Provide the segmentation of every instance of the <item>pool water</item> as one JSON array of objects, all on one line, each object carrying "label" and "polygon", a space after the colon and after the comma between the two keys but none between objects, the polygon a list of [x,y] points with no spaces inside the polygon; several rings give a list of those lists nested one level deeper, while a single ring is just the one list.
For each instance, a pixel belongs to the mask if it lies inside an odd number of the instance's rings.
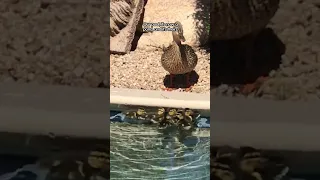
[{"label": "pool water", "polygon": [[199,128],[193,132],[182,132],[178,131],[174,128],[165,131],[161,131],[157,128],[153,126],[132,124],[120,122],[113,122],[110,126],[110,167],[110,179],[147,179],[154,180],[158,179],[165,180],[187,179],[210,180],[210,132],[209,128]]}]

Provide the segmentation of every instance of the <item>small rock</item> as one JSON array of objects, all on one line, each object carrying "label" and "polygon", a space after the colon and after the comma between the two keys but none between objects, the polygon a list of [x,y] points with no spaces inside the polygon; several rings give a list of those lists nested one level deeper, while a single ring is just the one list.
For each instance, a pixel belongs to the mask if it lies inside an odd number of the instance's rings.
[{"label": "small rock", "polygon": [[79,66],[77,67],[73,70],[73,72],[77,77],[81,77],[83,75],[84,71],[85,71],[83,67]]}]

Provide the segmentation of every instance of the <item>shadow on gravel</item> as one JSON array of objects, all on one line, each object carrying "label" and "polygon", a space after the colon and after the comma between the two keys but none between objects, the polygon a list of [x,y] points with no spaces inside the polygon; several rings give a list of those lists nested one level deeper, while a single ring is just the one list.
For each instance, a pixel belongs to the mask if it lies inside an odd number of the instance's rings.
[{"label": "shadow on gravel", "polygon": [[187,86],[186,81],[187,81],[186,76],[187,78],[186,74],[176,75],[173,76],[173,80],[172,84],[174,85],[170,86],[170,75],[166,75],[163,81],[165,87],[168,88],[190,88],[188,87],[192,86],[198,82],[199,76],[195,71],[193,71],[189,73],[189,86]]},{"label": "shadow on gravel", "polygon": [[211,87],[215,87],[223,84],[234,85],[251,83],[255,81],[258,77],[263,76],[267,76],[269,72],[278,68],[281,63],[281,57],[285,52],[285,46],[282,42],[277,36],[272,29],[266,28],[258,35],[255,44],[255,48],[253,54],[253,60],[254,72],[250,72],[251,76],[249,77],[245,77],[245,61],[244,57],[243,52],[240,51],[240,47],[242,39],[223,41],[216,41],[212,42],[211,47],[210,61],[211,65],[210,70],[211,74],[210,79],[211,83]]}]

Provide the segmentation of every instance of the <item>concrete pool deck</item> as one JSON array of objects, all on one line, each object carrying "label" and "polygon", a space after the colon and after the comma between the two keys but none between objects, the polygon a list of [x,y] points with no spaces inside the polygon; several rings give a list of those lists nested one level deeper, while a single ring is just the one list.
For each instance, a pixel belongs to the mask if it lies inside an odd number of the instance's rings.
[{"label": "concrete pool deck", "polygon": [[132,89],[114,88],[110,88],[110,106],[111,110],[120,110],[124,108],[121,106],[145,106],[162,107],[181,108],[185,108],[196,109],[200,111],[203,116],[210,117],[210,94],[204,94],[181,92],[169,92],[165,91],[145,90]]},{"label": "concrete pool deck", "polygon": [[211,145],[214,146],[228,145],[237,147],[247,145],[262,149],[283,150],[314,151],[320,151],[320,145],[319,141],[320,133],[320,101],[301,102],[281,101],[276,101],[257,99],[236,98],[216,96],[211,98],[211,107],[212,119],[210,124],[211,128]]},{"label": "concrete pool deck", "polygon": [[[139,105],[156,105],[172,107],[178,106],[193,108],[208,109],[211,103],[211,145],[218,146],[227,144],[232,146],[247,145],[265,149],[282,150],[319,151],[320,147],[318,140],[320,133],[320,101],[300,102],[279,102],[257,99],[232,98],[213,96],[211,102],[206,98],[210,95],[203,95],[200,99],[195,95],[188,93],[178,96],[170,92],[157,92],[157,98],[161,98],[160,104],[156,104],[153,97],[148,99],[147,91],[137,90],[124,90],[121,92],[116,89],[111,89],[110,96],[111,108],[118,108],[119,104],[125,103]],[[61,86],[44,86],[32,84],[25,84],[1,83],[0,88],[0,132],[10,132],[48,135],[50,133],[65,136],[71,136],[93,138],[109,138],[109,121],[105,121],[109,118],[109,89],[76,88]],[[145,99],[139,100],[138,95]],[[184,101],[187,97],[188,101]]]},{"label": "concrete pool deck", "polygon": [[109,122],[106,120],[109,118],[108,103],[108,96],[109,92],[107,89],[89,88],[79,88],[64,86],[59,86],[28,84],[6,83],[0,83],[0,131],[3,132],[28,133],[32,134],[47,135],[50,133],[63,136],[87,137],[98,138],[109,138]]}]

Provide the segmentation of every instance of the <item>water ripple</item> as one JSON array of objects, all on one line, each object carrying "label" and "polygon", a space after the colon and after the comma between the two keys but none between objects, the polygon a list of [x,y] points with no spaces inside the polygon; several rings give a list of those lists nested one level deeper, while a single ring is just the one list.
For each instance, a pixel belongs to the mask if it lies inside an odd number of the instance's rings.
[{"label": "water ripple", "polygon": [[112,123],[110,128],[111,132],[111,147],[110,151],[111,165],[111,179],[118,180],[129,179],[172,180],[185,179],[210,180],[210,137],[210,132],[208,129],[204,130],[200,130],[182,138],[175,134],[170,134],[170,136],[166,136],[159,132],[156,128],[147,126],[122,123]]}]

